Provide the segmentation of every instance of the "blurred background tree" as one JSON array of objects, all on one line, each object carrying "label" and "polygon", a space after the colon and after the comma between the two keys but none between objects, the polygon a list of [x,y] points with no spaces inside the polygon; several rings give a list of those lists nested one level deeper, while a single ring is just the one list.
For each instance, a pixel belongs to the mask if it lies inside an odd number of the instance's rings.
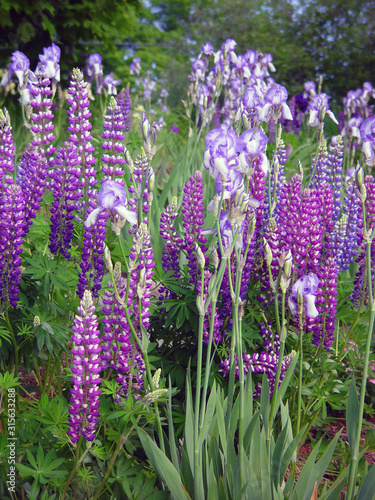
[{"label": "blurred background tree", "polygon": [[306,80],[315,80],[319,74],[324,75],[323,90],[339,103],[349,90],[361,87],[365,80],[375,84],[375,16],[372,0],[251,0],[143,0],[100,0],[95,2],[87,0],[0,0],[0,67],[6,67],[13,50],[20,50],[26,53],[34,66],[42,49],[53,41],[62,49],[62,74],[66,77],[73,66],[84,66],[89,53],[98,52],[102,55],[106,73],[113,72],[116,77],[129,78],[129,64],[134,56],[140,57],[144,68],[156,67],[155,74],[162,78],[164,86],[170,91],[170,105],[176,105],[185,91],[192,58],[198,54],[202,44],[209,40],[217,50],[227,37],[237,40],[237,53],[243,53],[248,49],[271,53],[277,70],[276,81],[286,86],[291,95],[301,91]]}]

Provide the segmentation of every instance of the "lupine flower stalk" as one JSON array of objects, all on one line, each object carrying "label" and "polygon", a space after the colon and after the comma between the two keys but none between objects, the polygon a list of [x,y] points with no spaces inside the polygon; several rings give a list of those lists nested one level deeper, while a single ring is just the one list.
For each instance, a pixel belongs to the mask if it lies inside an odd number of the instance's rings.
[{"label": "lupine flower stalk", "polygon": [[24,230],[25,207],[23,194],[21,188],[15,184],[5,184],[3,188],[2,195],[0,199],[0,284],[0,300],[3,302],[8,302],[12,307],[16,307],[18,299],[22,260],[20,256],[22,252],[21,246],[23,242]]},{"label": "lupine flower stalk", "polygon": [[81,187],[84,206],[86,210],[89,204],[93,205],[95,197],[93,189],[97,181],[95,177],[96,171],[94,167],[95,161],[94,154],[94,148],[91,142],[92,138],[90,131],[92,126],[89,120],[91,116],[89,109],[89,93],[87,88],[87,84],[84,80],[82,72],[78,69],[74,69],[68,92],[69,96],[66,101],[70,105],[67,112],[69,117],[69,121],[68,130],[70,133],[69,141],[76,145],[78,149],[78,153],[81,158]]},{"label": "lupine flower stalk", "polygon": [[32,143],[37,150],[41,149],[46,156],[50,166],[52,167],[54,163],[51,157],[56,149],[52,144],[55,139],[55,135],[53,134],[54,126],[52,121],[54,117],[51,109],[52,107],[52,102],[51,98],[52,94],[51,83],[50,79],[46,77],[45,73],[36,70],[35,75],[37,80],[30,88],[31,99],[30,106],[32,107],[33,111],[30,118],[32,123],[31,128],[34,137]]},{"label": "lupine flower stalk", "polygon": [[196,273],[197,269],[196,260],[196,244],[200,246],[204,253],[207,249],[205,245],[206,239],[202,233],[202,227],[204,223],[203,214],[203,185],[201,172],[197,171],[189,180],[184,187],[184,192],[182,208],[182,216],[183,222],[182,224],[185,229],[184,238],[182,245],[182,249],[186,252],[188,263],[189,273],[194,283],[197,277]]},{"label": "lupine flower stalk", "polygon": [[334,257],[329,257],[326,261],[322,263],[320,269],[318,270],[319,286],[315,303],[320,316],[313,318],[307,318],[307,330],[313,332],[313,338],[312,343],[318,346],[322,344],[326,350],[329,350],[334,340],[335,324],[335,319],[337,311],[337,283],[338,269]]},{"label": "lupine flower stalk", "polygon": [[37,149],[33,144],[29,144],[23,154],[20,161],[20,165],[18,169],[16,182],[22,189],[25,205],[25,226],[24,224],[25,233],[27,233],[32,223],[32,219],[36,218],[36,212],[39,211],[46,184],[48,171],[48,165],[46,157],[38,153]]},{"label": "lupine flower stalk", "polygon": [[101,391],[99,387],[101,382],[100,374],[101,370],[101,359],[100,355],[101,351],[98,323],[91,292],[85,290],[74,320],[72,340],[73,344],[72,351],[73,358],[72,377],[72,383],[69,413],[69,429],[67,433],[70,437],[72,442],[76,443],[81,435],[88,441],[92,441],[95,439],[97,423],[99,419],[99,398]]},{"label": "lupine flower stalk", "polygon": [[124,184],[122,178],[124,174],[123,166],[125,162],[124,155],[125,148],[122,142],[125,137],[123,131],[125,127],[125,118],[121,110],[120,106],[118,106],[113,95],[110,99],[107,112],[103,126],[104,130],[102,137],[104,141],[102,148],[104,152],[101,158],[104,164],[102,170],[105,175],[104,179],[117,180],[120,184]]},{"label": "lupine flower stalk", "polygon": [[80,171],[80,165],[81,159],[78,155],[78,151],[75,145],[67,142],[59,149],[55,160],[56,166],[54,170],[50,171],[50,185],[54,198],[51,208],[51,222],[50,241],[49,248],[52,254],[61,254],[67,259],[70,257],[69,252],[73,235],[74,226],[73,222],[74,216],[74,210],[76,210],[79,197]]},{"label": "lupine flower stalk", "polygon": [[0,109],[0,178],[1,184],[4,180],[9,183],[13,182],[9,175],[14,171],[14,162],[15,148],[14,141],[12,133],[12,128],[10,122],[10,118],[9,114],[5,108],[4,112]]},{"label": "lupine flower stalk", "polygon": [[126,88],[121,90],[121,91],[116,98],[116,101],[124,118],[125,128],[126,133],[130,130],[132,117],[131,112],[131,105],[130,88],[129,83]]}]

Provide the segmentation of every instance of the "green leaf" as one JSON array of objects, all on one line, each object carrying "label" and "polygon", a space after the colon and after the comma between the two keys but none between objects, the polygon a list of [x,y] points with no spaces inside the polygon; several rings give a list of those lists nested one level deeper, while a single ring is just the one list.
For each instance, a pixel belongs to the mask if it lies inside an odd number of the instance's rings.
[{"label": "green leaf", "polygon": [[358,423],[358,416],[359,406],[358,397],[356,389],[355,377],[353,376],[350,387],[349,392],[347,404],[347,413],[346,417],[347,431],[350,450],[352,456],[353,456],[356,439]]},{"label": "green leaf", "polygon": [[372,466],[370,470],[367,473],[362,483],[360,490],[358,494],[357,500],[374,500],[375,498],[375,466]]},{"label": "green leaf", "polygon": [[180,476],[178,472],[162,451],[158,447],[146,432],[142,429],[138,428],[137,430],[141,443],[152,466],[166,485],[170,491],[174,500],[191,499],[183,485]]}]

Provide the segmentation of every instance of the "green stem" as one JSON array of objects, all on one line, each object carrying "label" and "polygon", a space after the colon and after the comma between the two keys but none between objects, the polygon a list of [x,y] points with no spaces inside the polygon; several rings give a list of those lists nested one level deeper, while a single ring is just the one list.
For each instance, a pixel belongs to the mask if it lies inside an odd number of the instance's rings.
[{"label": "green stem", "polygon": [[204,498],[203,485],[202,470],[200,464],[200,447],[198,446],[199,424],[200,408],[201,386],[202,366],[203,344],[203,331],[205,314],[204,307],[204,266],[201,269],[201,291],[199,299],[198,297],[199,304],[198,308],[199,312],[198,350],[197,361],[197,369],[196,388],[195,399],[194,422],[194,489],[196,498],[199,499]]},{"label": "green stem", "polygon": [[[369,304],[370,310],[370,319],[368,327],[365,356],[362,377],[358,416],[358,422],[356,434],[356,440],[354,449],[350,464],[347,497],[346,495],[347,500],[352,500],[354,497],[354,492],[357,475],[359,455],[359,451],[364,407],[369,360],[375,317],[375,305],[373,302],[373,296],[371,270],[371,240],[368,240],[366,244],[366,263],[368,283]],[[364,234],[366,234],[366,226],[364,200],[362,203],[364,218]]]},{"label": "green stem", "polygon": [[67,480],[64,490],[60,499],[60,500],[64,500],[66,494],[68,490],[70,484],[73,478],[75,473],[79,466],[81,462],[80,460],[79,462],[79,453],[81,446],[83,438],[81,435],[77,444],[76,453],[75,463],[73,468]]},{"label": "green stem", "polygon": [[[93,496],[93,500],[96,500],[100,495],[105,485],[115,463],[119,453],[124,444],[130,435],[134,428],[134,424],[132,426],[128,432],[125,436],[121,435],[114,452],[105,475],[94,497]],[[139,421],[140,415],[137,419],[137,423]]]},{"label": "green stem", "polygon": [[299,349],[299,375],[298,394],[297,417],[297,425],[296,434],[298,434],[300,430],[301,426],[301,419],[302,397],[302,393],[303,371],[303,321],[300,317],[300,326]]}]

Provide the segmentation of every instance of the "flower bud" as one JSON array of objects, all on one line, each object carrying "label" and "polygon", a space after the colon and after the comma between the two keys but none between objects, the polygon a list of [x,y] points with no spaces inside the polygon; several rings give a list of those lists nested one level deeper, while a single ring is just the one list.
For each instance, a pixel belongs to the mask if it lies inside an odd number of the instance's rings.
[{"label": "flower bud", "polygon": [[216,270],[218,268],[219,264],[219,259],[218,254],[216,249],[214,248],[212,252],[212,262]]},{"label": "flower bud", "polygon": [[249,222],[247,230],[246,239],[247,244],[248,246],[251,242],[254,236],[255,231],[256,221],[254,214],[252,214],[252,216]]},{"label": "flower bud", "polygon": [[265,255],[267,266],[269,266],[271,265],[273,256],[272,255],[272,251],[266,239],[264,237],[263,239],[264,253]]},{"label": "flower bud", "polygon": [[205,258],[203,253],[200,247],[196,244],[196,248],[197,258],[198,265],[200,269],[204,269],[205,265]]},{"label": "flower bud", "polygon": [[157,389],[159,388],[159,384],[161,372],[161,368],[160,368],[156,370],[153,376],[152,381],[154,388]]},{"label": "flower bud", "polygon": [[111,258],[110,252],[107,245],[105,243],[104,246],[104,256],[105,264],[109,272],[112,272],[113,270],[113,266]]},{"label": "flower bud", "polygon": [[35,317],[34,315],[33,324],[35,328],[39,327],[41,323],[40,318],[37,314]]},{"label": "flower bud", "polygon": [[149,138],[150,134],[150,128],[151,130],[150,124],[148,120],[145,112],[143,112],[142,126],[142,130],[144,141],[147,142]]},{"label": "flower bud", "polygon": [[285,277],[288,281],[291,276],[291,275],[293,260],[292,254],[290,250],[289,249],[285,259],[284,266],[284,271]]}]

